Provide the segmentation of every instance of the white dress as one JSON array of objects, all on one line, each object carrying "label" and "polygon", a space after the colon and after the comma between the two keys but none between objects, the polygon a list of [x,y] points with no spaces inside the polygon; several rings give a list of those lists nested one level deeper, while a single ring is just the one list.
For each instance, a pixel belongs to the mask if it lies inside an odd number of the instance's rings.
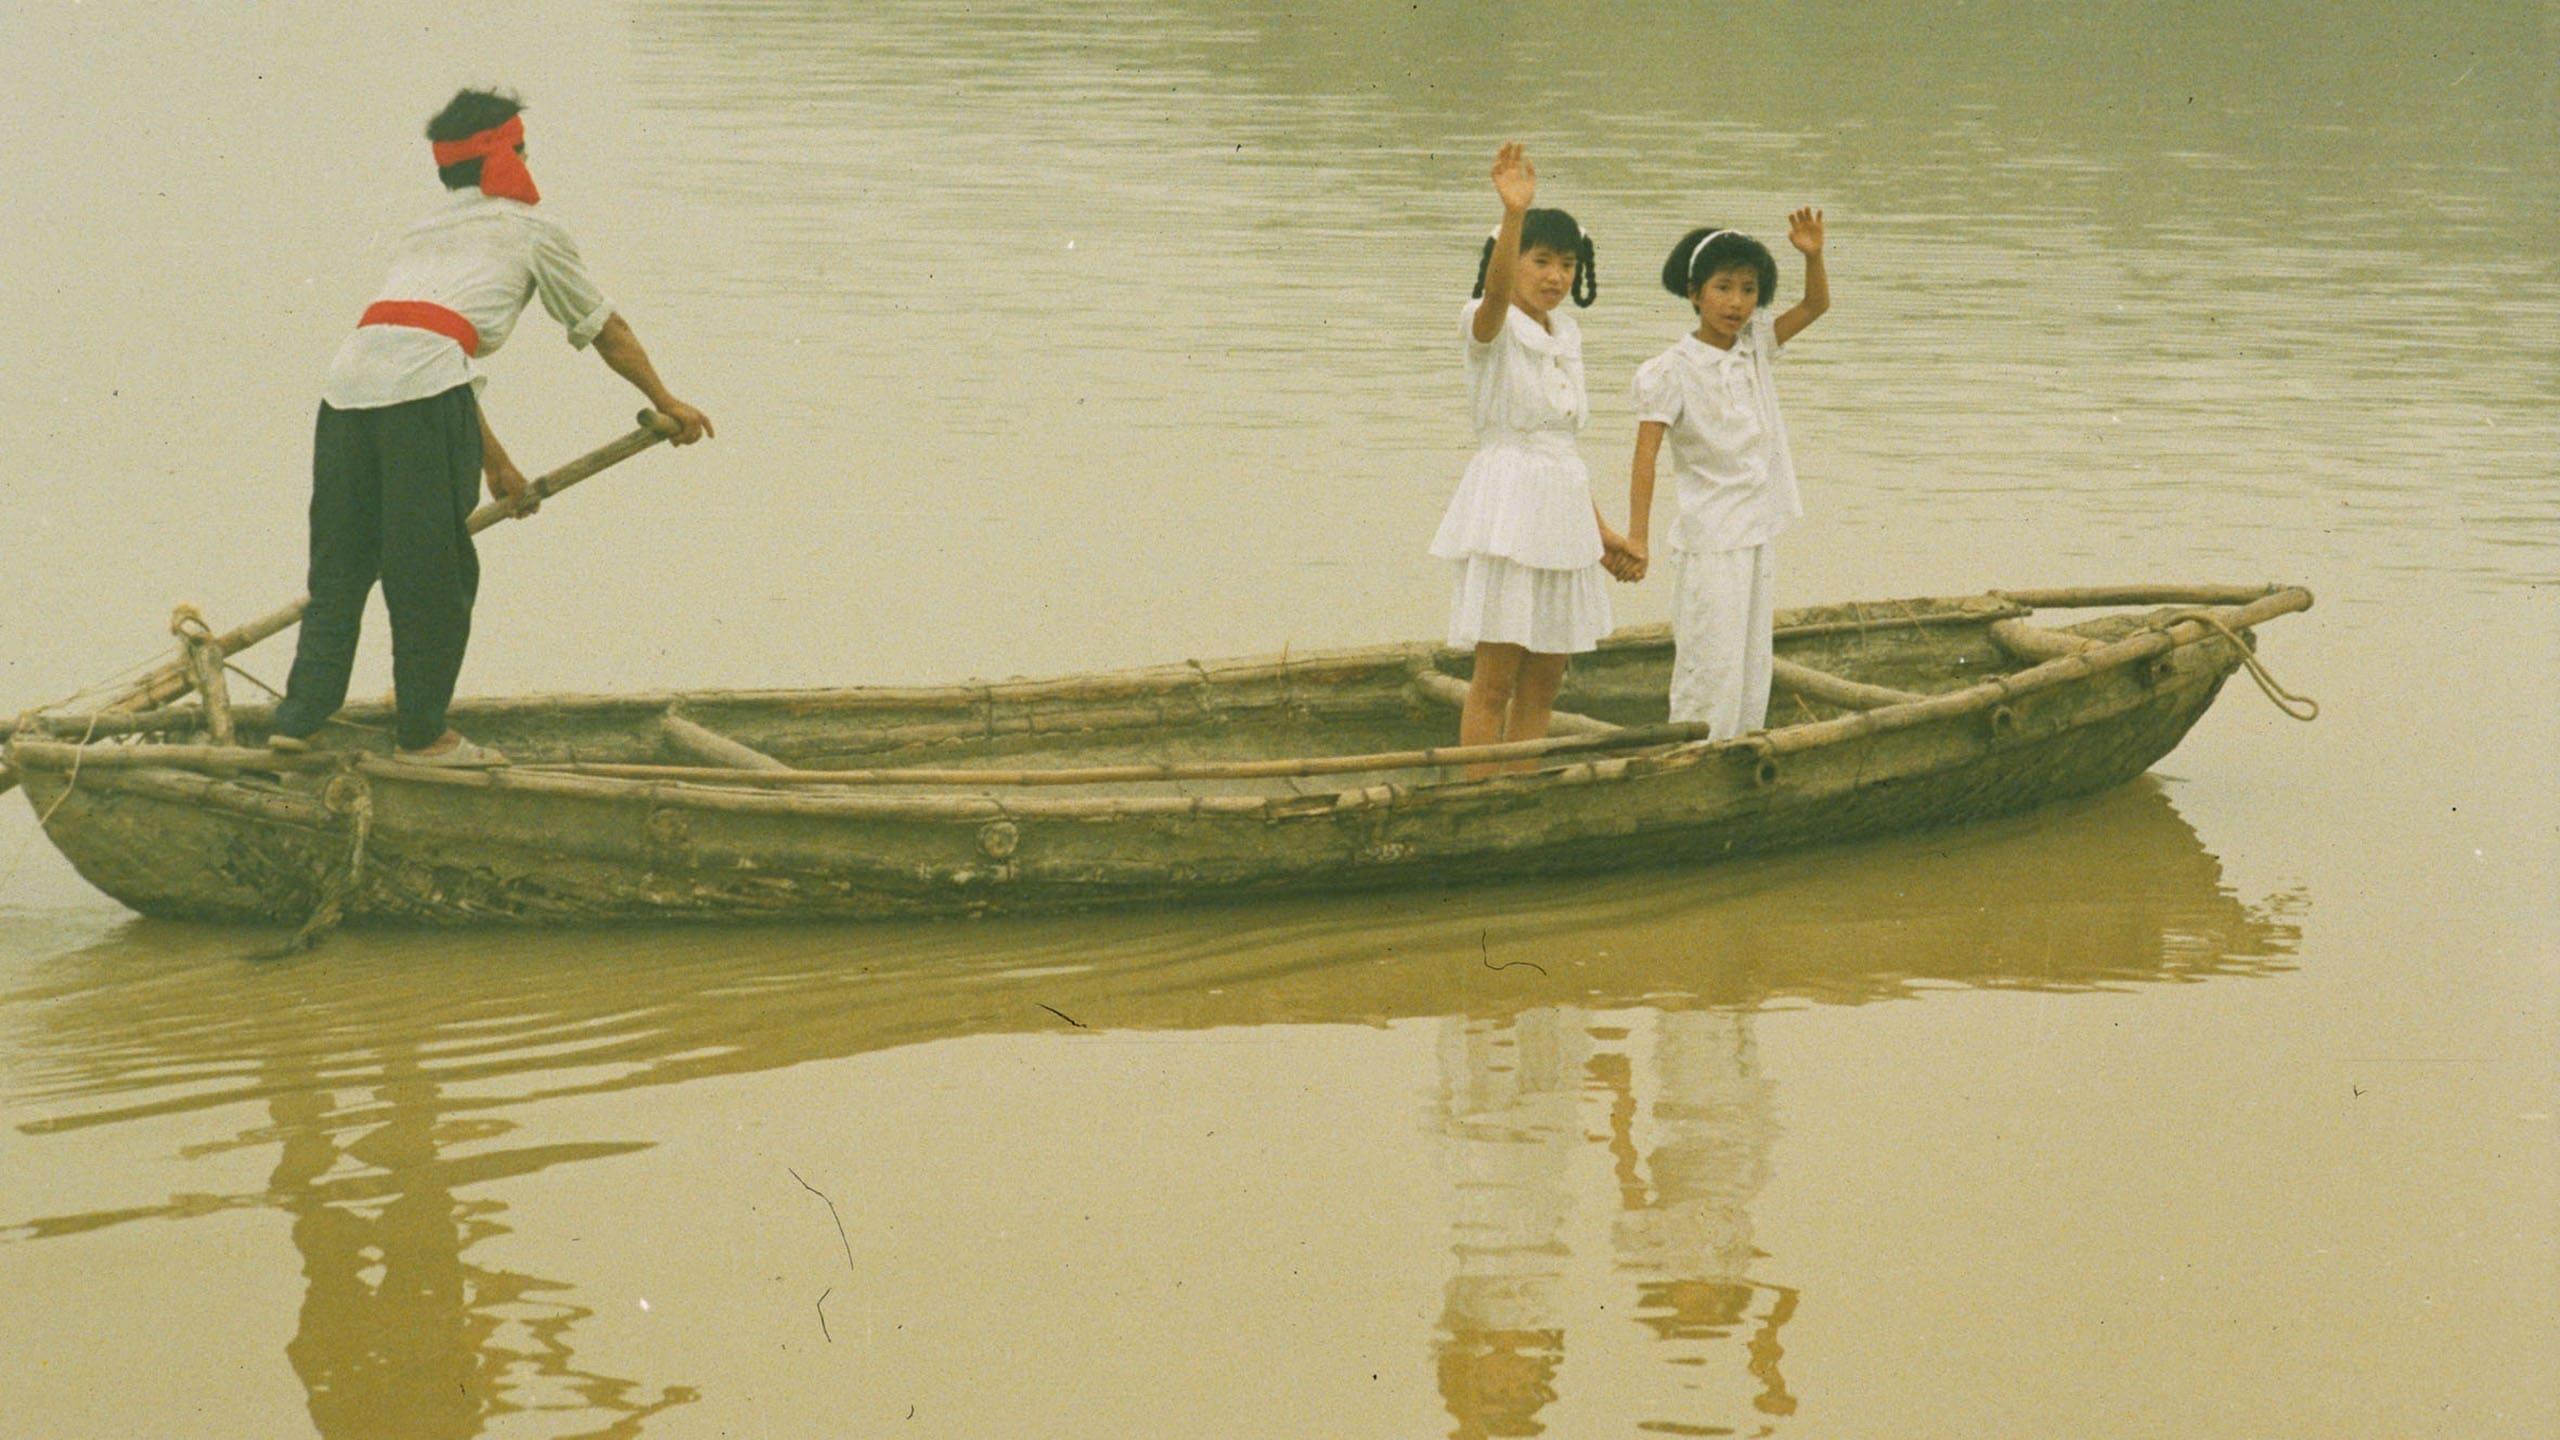
[{"label": "white dress", "polygon": [[1512,307],[1494,341],[1478,343],[1471,327],[1482,300],[1468,303],[1461,315],[1472,414],[1480,448],[1466,468],[1429,550],[1458,567],[1446,641],[1456,647],[1503,642],[1548,655],[1588,652],[1613,626],[1588,473],[1575,440],[1588,418],[1578,326],[1561,311],[1549,313],[1552,332]]}]

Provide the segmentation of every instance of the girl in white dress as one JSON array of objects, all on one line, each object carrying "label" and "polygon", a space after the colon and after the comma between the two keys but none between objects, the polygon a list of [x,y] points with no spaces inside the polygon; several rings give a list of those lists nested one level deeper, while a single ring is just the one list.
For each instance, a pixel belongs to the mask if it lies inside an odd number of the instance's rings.
[{"label": "girl in white dress", "polygon": [[1628,549],[1639,579],[1648,561],[1648,532],[1658,452],[1668,436],[1677,491],[1677,517],[1673,523],[1675,657],[1670,690],[1670,719],[1709,724],[1711,738],[1723,739],[1763,727],[1772,682],[1773,540],[1802,510],[1784,424],[1777,407],[1772,364],[1785,345],[1829,308],[1821,212],[1806,206],[1788,216],[1789,240],[1806,258],[1802,300],[1774,319],[1765,307],[1775,288],[1775,264],[1767,248],[1746,234],[1702,227],[1681,238],[1665,264],[1662,283],[1697,310],[1698,329],[1638,369],[1635,386],[1639,428],[1632,471]]},{"label": "girl in white dress", "polygon": [[1447,643],[1474,649],[1475,663],[1460,728],[1461,745],[1543,738],[1570,654],[1591,651],[1612,626],[1604,569],[1625,564],[1625,540],[1601,522],[1575,438],[1588,418],[1578,326],[1560,307],[1567,298],[1586,308],[1597,293],[1591,240],[1565,211],[1533,208],[1535,173],[1517,142],[1501,148],[1492,171],[1504,214],[1485,251],[1476,295],[1461,315],[1472,412],[1479,443],[1431,545],[1432,554],[1458,567]]}]

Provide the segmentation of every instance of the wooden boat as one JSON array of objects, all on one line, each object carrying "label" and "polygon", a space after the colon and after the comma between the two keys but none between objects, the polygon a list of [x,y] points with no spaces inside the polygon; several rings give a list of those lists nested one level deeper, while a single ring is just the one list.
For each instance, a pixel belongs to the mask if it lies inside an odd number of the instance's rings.
[{"label": "wooden boat", "polygon": [[[953,686],[528,697],[458,701],[454,723],[517,760],[499,772],[436,771],[390,760],[386,709],[352,707],[309,756],[275,757],[255,743],[269,711],[200,702],[141,712],[44,713],[24,721],[5,753],[54,842],[92,884],[148,915],[294,921],[321,912],[428,923],[845,917],[1053,910],[1259,893],[1378,888],[1674,864],[2000,814],[2129,781],[2173,748],[2252,653],[2253,627],[2313,603],[2302,588],[2254,586],[2055,590],[1817,607],[1780,614],[1771,729],[1723,742],[1662,722],[1671,640],[1660,626],[1621,632],[1575,665],[1552,738],[1464,750],[1446,745],[1469,656],[1423,644]],[[2152,608],[2046,627],[2039,610]]]}]

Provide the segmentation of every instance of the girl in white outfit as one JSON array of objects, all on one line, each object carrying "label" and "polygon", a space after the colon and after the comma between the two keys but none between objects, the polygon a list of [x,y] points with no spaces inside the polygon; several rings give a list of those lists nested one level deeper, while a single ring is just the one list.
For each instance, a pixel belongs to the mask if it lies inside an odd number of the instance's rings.
[{"label": "girl in white outfit", "polygon": [[1468,465],[1431,546],[1431,553],[1458,566],[1447,643],[1475,649],[1475,665],[1461,721],[1461,745],[1543,738],[1570,654],[1591,651],[1612,626],[1603,564],[1625,565],[1625,539],[1601,523],[1575,439],[1588,418],[1578,326],[1559,308],[1567,298],[1587,308],[1596,293],[1592,241],[1565,211],[1533,208],[1536,174],[1517,143],[1502,147],[1492,171],[1504,216],[1485,249],[1475,300],[1462,313],[1466,368],[1480,449]]},{"label": "girl in white outfit", "polygon": [[1658,451],[1668,435],[1678,497],[1670,544],[1676,563],[1670,719],[1706,723],[1717,740],[1759,729],[1765,722],[1772,670],[1773,540],[1803,510],[1773,381],[1773,363],[1784,345],[1829,309],[1822,214],[1807,206],[1788,216],[1789,240],[1807,260],[1804,293],[1798,304],[1773,319],[1764,307],[1775,291],[1775,263],[1765,245],[1732,230],[1700,228],[1681,238],[1664,266],[1663,285],[1697,309],[1699,328],[1638,369],[1635,386],[1639,427],[1631,480],[1628,548],[1638,577],[1648,562],[1648,533]]}]

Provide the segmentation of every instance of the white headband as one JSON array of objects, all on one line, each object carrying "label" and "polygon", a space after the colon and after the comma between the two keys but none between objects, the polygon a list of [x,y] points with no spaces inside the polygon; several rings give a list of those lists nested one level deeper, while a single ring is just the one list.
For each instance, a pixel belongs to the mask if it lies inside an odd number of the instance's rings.
[{"label": "white headband", "polygon": [[1691,281],[1695,282],[1698,262],[1705,254],[1712,242],[1721,237],[1738,233],[1727,229],[1720,229],[1712,232],[1699,241],[1693,252],[1688,267],[1688,274]]}]

